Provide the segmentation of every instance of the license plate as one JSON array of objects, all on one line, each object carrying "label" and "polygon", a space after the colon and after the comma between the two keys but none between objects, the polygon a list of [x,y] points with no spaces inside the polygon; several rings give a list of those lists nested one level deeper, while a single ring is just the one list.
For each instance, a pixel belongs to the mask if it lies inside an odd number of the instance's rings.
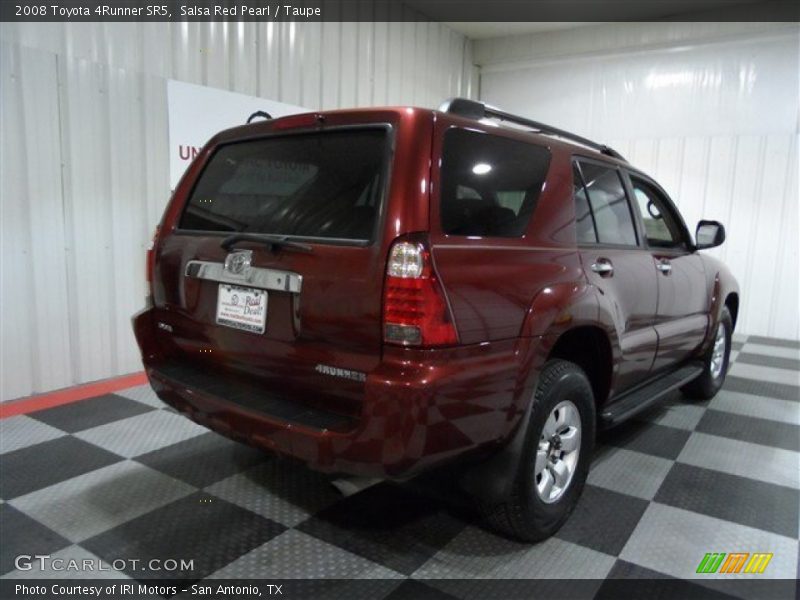
[{"label": "license plate", "polygon": [[216,320],[218,324],[259,334],[264,333],[267,313],[267,291],[225,284],[219,284]]}]

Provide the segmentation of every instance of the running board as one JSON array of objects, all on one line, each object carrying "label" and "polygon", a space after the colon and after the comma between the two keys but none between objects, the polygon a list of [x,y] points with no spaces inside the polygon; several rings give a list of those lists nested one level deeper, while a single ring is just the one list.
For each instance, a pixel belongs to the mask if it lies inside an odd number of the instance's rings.
[{"label": "running board", "polygon": [[698,377],[703,371],[702,363],[689,363],[646,384],[623,394],[604,410],[600,417],[601,424],[603,428],[614,426],[651,407],[669,393]]}]

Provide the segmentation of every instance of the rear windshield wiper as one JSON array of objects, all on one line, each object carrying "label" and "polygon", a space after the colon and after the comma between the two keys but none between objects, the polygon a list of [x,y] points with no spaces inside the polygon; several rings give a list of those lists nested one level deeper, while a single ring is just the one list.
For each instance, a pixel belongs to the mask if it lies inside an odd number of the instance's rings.
[{"label": "rear windshield wiper", "polygon": [[313,252],[312,246],[306,244],[289,240],[288,241],[287,236],[264,234],[248,233],[236,233],[226,237],[220,244],[223,249],[228,250],[237,242],[244,241],[255,242],[270,245],[272,250],[285,249],[309,253]]}]

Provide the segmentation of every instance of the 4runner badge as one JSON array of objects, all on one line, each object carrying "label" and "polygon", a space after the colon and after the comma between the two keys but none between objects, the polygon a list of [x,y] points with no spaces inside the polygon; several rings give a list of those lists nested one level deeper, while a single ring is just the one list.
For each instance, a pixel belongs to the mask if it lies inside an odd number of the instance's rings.
[{"label": "4runner badge", "polygon": [[361,372],[344,369],[322,364],[316,364],[315,371],[321,374],[326,375],[348,379],[353,381],[364,382],[366,379],[366,374]]}]

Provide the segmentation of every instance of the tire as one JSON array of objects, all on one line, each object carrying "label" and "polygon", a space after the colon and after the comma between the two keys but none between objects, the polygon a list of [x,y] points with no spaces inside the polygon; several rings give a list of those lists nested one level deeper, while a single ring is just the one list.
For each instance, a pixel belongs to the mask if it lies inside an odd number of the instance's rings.
[{"label": "tire", "polygon": [[[717,393],[724,383],[728,368],[731,348],[731,338],[733,330],[733,322],[728,308],[724,307],[718,323],[714,341],[711,345],[704,358],[704,370],[699,377],[682,387],[681,391],[691,399],[706,400],[713,398]],[[720,343],[725,344],[721,349],[721,354],[716,353]],[[720,365],[715,361],[721,360]]]},{"label": "tire", "polygon": [[[576,505],[584,486],[590,465],[595,436],[595,406],[592,388],[583,370],[573,363],[562,360],[547,361],[541,373],[535,393],[522,451],[509,498],[498,504],[480,507],[491,528],[509,537],[528,542],[536,542],[550,537],[563,525]],[[565,480],[564,469],[572,461],[573,467],[565,485],[558,486],[553,473],[558,471],[560,479]],[[562,426],[556,429],[555,437],[547,435],[558,422],[557,417],[563,419]],[[564,442],[567,438],[575,440],[571,431],[576,428],[579,438],[574,443]],[[574,446],[578,450],[573,463],[571,454],[564,451]],[[542,469],[542,454],[558,462],[545,458],[545,465]],[[552,486],[548,490],[546,478],[550,477]]]}]

